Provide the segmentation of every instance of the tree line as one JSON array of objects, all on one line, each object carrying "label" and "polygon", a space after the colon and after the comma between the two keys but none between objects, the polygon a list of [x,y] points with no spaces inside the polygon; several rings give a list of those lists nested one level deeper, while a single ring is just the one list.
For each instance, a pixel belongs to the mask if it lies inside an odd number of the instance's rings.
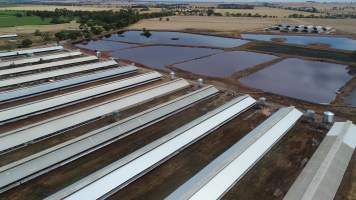
[{"label": "tree line", "polygon": [[140,14],[137,10],[131,9],[116,11],[74,11],[70,10],[63,8],[65,9],[55,9],[55,11],[26,11],[26,16],[38,16],[42,18],[62,19],[71,20],[76,20],[80,24],[79,26],[80,30],[64,30],[57,33],[55,35],[58,40],[63,40],[70,39],[74,40],[83,37],[86,39],[91,39],[95,35],[101,34],[105,31],[107,32],[112,30],[119,29],[126,27],[132,24],[137,22],[142,19],[155,18],[164,17],[174,15],[170,12],[165,11],[163,12],[141,13]]},{"label": "tree line", "polygon": [[329,13],[326,15],[316,15],[312,14],[310,15],[296,14],[292,14],[287,17],[291,18],[315,18],[332,19],[345,19],[347,18],[356,19],[356,14],[329,14]]}]

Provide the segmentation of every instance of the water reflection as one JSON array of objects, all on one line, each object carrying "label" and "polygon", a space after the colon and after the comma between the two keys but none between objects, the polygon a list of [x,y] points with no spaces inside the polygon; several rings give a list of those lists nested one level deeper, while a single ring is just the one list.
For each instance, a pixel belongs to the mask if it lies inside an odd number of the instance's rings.
[{"label": "water reflection", "polygon": [[119,42],[100,40],[96,40],[98,41],[91,41],[85,44],[76,44],[75,46],[79,48],[82,48],[91,50],[106,51],[112,51],[126,48],[133,47],[137,46],[138,45],[123,43]]},{"label": "water reflection", "polygon": [[328,45],[332,48],[346,50],[356,50],[356,40],[344,37],[339,37],[317,36],[303,36],[281,35],[273,35],[253,34],[241,34],[242,38],[247,39],[258,40],[267,41],[271,41],[272,39],[279,38],[285,39],[285,43],[300,45],[306,45],[319,43],[320,44],[324,44]]},{"label": "water reflection", "polygon": [[200,59],[194,60],[180,64],[174,65],[174,67],[197,74],[214,77],[224,77],[229,76],[236,72],[244,70],[262,63],[270,61],[278,57],[270,55],[243,51],[232,51],[230,52],[226,52]]},{"label": "water reflection", "polygon": [[151,35],[148,37],[142,35],[143,31],[127,31],[120,34],[113,34],[111,37],[103,39],[105,40],[127,42],[131,43],[150,44],[159,44],[180,45],[199,46],[210,47],[214,47],[227,48],[236,47],[248,43],[248,41],[234,38],[229,38],[213,36],[194,34],[178,32],[168,32],[154,31],[150,31]]},{"label": "water reflection", "polygon": [[170,65],[175,63],[200,57],[214,54],[224,52],[220,50],[205,48],[197,48],[183,47],[161,46],[147,46],[145,47],[135,48],[117,51],[112,52],[112,56],[115,58],[128,60],[146,65],[147,66],[158,69],[165,69],[165,65]]},{"label": "water reflection", "polygon": [[316,103],[328,103],[334,100],[336,96],[336,91],[340,89],[343,85],[353,77],[348,73],[347,66],[336,64],[323,62],[309,61],[298,59],[286,59],[278,63],[255,73],[249,76],[239,79],[243,84],[266,91]]}]

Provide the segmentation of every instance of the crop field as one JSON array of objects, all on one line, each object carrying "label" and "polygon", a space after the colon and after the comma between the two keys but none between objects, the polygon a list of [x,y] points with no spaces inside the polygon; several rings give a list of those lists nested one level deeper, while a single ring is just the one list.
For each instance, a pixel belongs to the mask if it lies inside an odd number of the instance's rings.
[{"label": "crop field", "polygon": [[[0,7],[0,10],[32,10],[49,11],[53,11],[56,9],[65,9],[63,8],[70,10],[91,11],[100,11],[111,10],[118,11],[122,9],[123,8],[122,6],[102,5],[90,5],[74,6],[54,5],[23,5],[19,4],[21,5],[13,5],[4,7]],[[145,11],[142,13],[147,12],[158,12],[162,9],[158,8],[150,8],[150,10],[149,11]]]},{"label": "crop field", "polygon": [[46,25],[50,24],[50,19],[41,19],[40,17],[34,16],[24,16],[20,17],[16,16],[17,12],[5,11],[1,11],[0,14],[0,27],[10,27],[28,25]]},{"label": "crop field", "polygon": [[307,25],[312,24],[324,26],[330,26],[335,28],[339,32],[350,34],[356,34],[356,20],[352,19],[312,19],[274,18],[265,18],[243,17],[232,17],[200,16],[174,16],[169,18],[170,20],[168,21],[156,19],[150,19],[142,20],[135,24],[130,26],[129,28],[134,29],[140,29],[144,28],[158,30],[188,30],[201,32],[226,33],[230,35],[236,36],[236,34],[246,31],[261,31],[265,28],[277,24],[303,24]]},{"label": "crop field", "polygon": [[63,30],[75,30],[79,29],[79,24],[74,21],[70,22],[72,23],[57,24],[37,25],[27,25],[12,27],[4,27],[0,28],[0,33],[5,34],[9,33],[9,34],[13,33],[24,34],[30,34],[34,33],[35,30],[39,30],[42,32],[53,32]]}]

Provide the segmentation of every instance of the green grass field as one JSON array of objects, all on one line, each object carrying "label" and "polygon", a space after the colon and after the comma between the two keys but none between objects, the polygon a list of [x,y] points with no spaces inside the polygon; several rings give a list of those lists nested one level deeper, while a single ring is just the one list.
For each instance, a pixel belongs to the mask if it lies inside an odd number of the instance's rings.
[{"label": "green grass field", "polygon": [[43,19],[43,21],[40,17],[34,16],[25,16],[19,17],[15,15],[19,12],[13,11],[0,11],[0,27],[11,27],[15,26],[32,25],[44,25],[51,24],[51,19]]}]

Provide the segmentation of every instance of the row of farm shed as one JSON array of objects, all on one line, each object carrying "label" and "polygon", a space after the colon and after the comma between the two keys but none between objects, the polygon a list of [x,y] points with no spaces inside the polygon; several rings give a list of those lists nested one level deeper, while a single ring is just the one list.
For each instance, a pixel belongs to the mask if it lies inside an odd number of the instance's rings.
[{"label": "row of farm shed", "polygon": [[[241,129],[242,135],[229,145],[225,144],[225,149],[216,153],[208,162],[188,171],[192,175],[185,178],[164,182],[166,188],[158,198],[173,199],[221,199],[231,191],[249,172],[253,171],[263,158],[297,127],[305,126],[303,112],[292,106],[269,105],[246,94],[232,95],[214,86],[177,77],[173,74],[167,75],[130,65],[125,65],[114,60],[87,55],[79,51],[71,51],[59,46],[0,53],[0,109],[0,198],[21,199],[99,199],[114,198],[127,188],[137,184],[136,193],[144,187],[153,187],[149,183],[139,184],[138,180],[145,180],[145,176],[165,166],[169,168],[171,160],[182,155],[195,145],[204,143],[205,139],[222,132],[232,135]],[[351,121],[324,125],[331,127],[312,157],[308,161],[299,175],[284,195],[284,199],[333,199],[342,181],[356,146],[356,127]],[[205,154],[212,154],[212,146],[205,145]],[[146,199],[155,199],[154,194],[148,193]],[[170,167],[170,174],[174,174],[177,169]],[[183,165],[195,165],[182,160]],[[235,123],[232,130],[226,127]]]}]

